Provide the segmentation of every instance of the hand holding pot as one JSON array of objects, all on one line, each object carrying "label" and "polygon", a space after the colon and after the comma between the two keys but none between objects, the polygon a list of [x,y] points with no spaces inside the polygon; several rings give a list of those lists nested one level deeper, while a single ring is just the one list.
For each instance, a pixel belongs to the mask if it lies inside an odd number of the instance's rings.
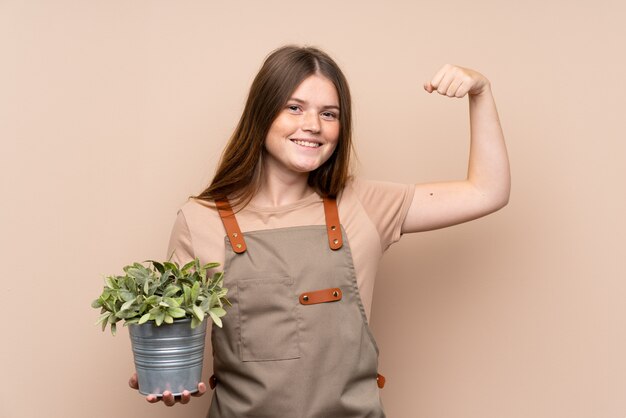
[{"label": "hand holding pot", "polygon": [[[186,404],[190,401],[191,397],[198,397],[203,395],[206,391],[206,386],[204,382],[198,382],[198,392],[192,394],[188,391],[183,391],[183,393],[180,397],[176,397],[169,391],[165,391],[162,395],[164,396],[159,397],[155,394],[151,394],[146,396],[146,400],[150,403],[156,403],[162,401],[168,406],[172,406],[177,403]],[[133,374],[129,380],[129,386],[137,391],[139,388],[137,374],[133,372]]]}]

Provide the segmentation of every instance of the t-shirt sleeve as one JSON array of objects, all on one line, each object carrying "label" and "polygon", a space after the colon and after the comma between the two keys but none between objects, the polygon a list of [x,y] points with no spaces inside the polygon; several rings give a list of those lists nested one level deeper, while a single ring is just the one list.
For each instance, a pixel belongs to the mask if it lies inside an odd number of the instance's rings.
[{"label": "t-shirt sleeve", "polygon": [[398,241],[401,236],[401,228],[407,214],[412,201],[415,189],[415,185],[389,182],[365,180],[356,178],[353,183],[356,195],[366,212],[378,231],[380,238],[383,251],[387,249],[390,245]]},{"label": "t-shirt sleeve", "polygon": [[171,262],[176,262],[181,266],[194,259],[195,256],[189,228],[184,214],[182,210],[179,210],[171,232],[166,258],[171,257]]}]

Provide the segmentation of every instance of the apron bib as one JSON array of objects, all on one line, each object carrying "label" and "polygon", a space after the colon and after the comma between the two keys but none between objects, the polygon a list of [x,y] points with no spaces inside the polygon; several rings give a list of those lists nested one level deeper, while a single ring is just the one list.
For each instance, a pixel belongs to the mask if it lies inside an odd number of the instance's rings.
[{"label": "apron bib", "polygon": [[223,328],[213,326],[211,335],[213,348],[214,373],[209,382],[214,392],[208,417],[213,418],[366,418],[385,418],[379,392],[385,378],[377,374],[379,350],[368,325],[358,289],[348,240],[339,222],[336,200],[324,198],[324,207],[327,225],[291,227],[242,233],[228,202],[216,202],[226,230],[226,256],[224,270],[224,287],[229,289],[227,297],[232,304],[223,320]]}]

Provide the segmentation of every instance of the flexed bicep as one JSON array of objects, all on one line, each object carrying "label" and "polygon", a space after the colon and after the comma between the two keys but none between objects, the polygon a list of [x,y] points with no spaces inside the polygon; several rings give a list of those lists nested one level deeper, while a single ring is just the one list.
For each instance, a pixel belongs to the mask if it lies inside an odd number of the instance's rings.
[{"label": "flexed bicep", "polygon": [[476,187],[470,181],[452,181],[446,182],[416,184],[412,201],[402,226],[402,233],[412,233],[438,229],[458,224],[482,217],[499,209],[503,205]]},{"label": "flexed bicep", "polygon": [[480,73],[466,68],[445,64],[428,82],[424,83],[424,89],[430,93],[436,90],[439,94],[454,97],[469,96],[470,112],[470,135],[471,139],[467,178],[463,180],[420,184],[416,185],[414,197],[402,227],[402,233],[417,232],[441,228],[472,220],[496,211],[508,203],[510,191],[510,172],[508,158],[501,127],[489,81]]}]

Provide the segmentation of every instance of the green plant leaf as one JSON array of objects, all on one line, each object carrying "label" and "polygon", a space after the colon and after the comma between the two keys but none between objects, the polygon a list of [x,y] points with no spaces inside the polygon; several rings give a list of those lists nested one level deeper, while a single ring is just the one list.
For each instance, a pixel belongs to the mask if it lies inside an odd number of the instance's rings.
[{"label": "green plant leaf", "polygon": [[148,293],[148,295],[158,294],[157,291],[159,288],[159,283],[155,281],[152,281],[149,288]]},{"label": "green plant leaf", "polygon": [[195,303],[196,299],[197,300],[200,290],[200,286],[199,282],[195,282],[193,285],[193,287],[191,289],[191,303]]},{"label": "green plant leaf", "polygon": [[225,296],[227,291],[221,287],[223,282],[223,272],[214,272],[210,278],[207,275],[210,270],[221,265],[217,263],[209,263],[202,265],[199,258],[187,262],[182,268],[178,263],[169,261],[163,262],[148,260],[142,263],[135,262],[123,268],[125,274],[121,276],[110,275],[104,279],[105,285],[100,296],[91,302],[92,307],[100,310],[100,318],[98,322],[104,328],[108,325],[116,325],[121,319],[126,325],[132,323],[144,323],[152,319],[159,324],[171,322],[176,318],[191,317],[193,326],[197,326],[209,315],[216,324],[226,312],[223,307],[232,306]]},{"label": "green plant leaf", "polygon": [[210,311],[219,317],[226,315],[226,311],[222,308],[218,307],[214,307],[210,309]]},{"label": "green plant leaf", "polygon": [[127,321],[131,319],[139,316],[139,311],[136,308],[132,309],[124,310],[117,312],[116,317],[120,319],[123,319]]},{"label": "green plant leaf", "polygon": [[212,262],[205,264],[203,267],[203,269],[207,270],[215,268],[220,266],[220,263],[216,262]]},{"label": "green plant leaf", "polygon": [[192,329],[197,327],[197,326],[201,324],[202,321],[200,321],[194,316],[191,321],[191,327]]},{"label": "green plant leaf", "polygon": [[126,271],[127,275],[137,280],[145,280],[148,276],[147,272],[143,269],[143,265],[142,268],[132,267],[130,268]]},{"label": "green plant leaf", "polygon": [[163,297],[163,301],[167,304],[168,307],[178,307],[180,306],[180,302],[179,304],[176,299],[169,297]]},{"label": "green plant leaf", "polygon": [[142,324],[146,322],[150,319],[150,313],[146,313],[138,320],[138,324]]},{"label": "green plant leaf", "polygon": [[130,290],[134,290],[135,288],[136,280],[135,280],[131,277],[127,275],[126,275],[121,283],[125,289]]},{"label": "green plant leaf", "polygon": [[211,307],[216,306],[219,302],[219,294],[217,293],[212,293],[210,297],[210,305]]},{"label": "green plant leaf", "polygon": [[108,318],[111,314],[111,312],[105,312],[103,313],[102,313],[98,320],[94,325],[97,325],[103,322],[104,322],[105,327],[106,326],[108,319]]},{"label": "green plant leaf", "polygon": [[111,329],[111,333],[114,337],[116,334],[116,329],[117,327],[115,323],[112,323],[110,329]]},{"label": "green plant leaf", "polygon": [[179,272],[180,273],[178,265],[168,261],[163,263],[165,268],[172,271],[176,276],[180,276]]},{"label": "green plant leaf", "polygon": [[119,293],[122,300],[123,300],[126,302],[130,301],[134,301],[136,297],[136,294],[130,291],[126,290],[121,290]]},{"label": "green plant leaf", "polygon": [[152,296],[147,297],[144,302],[145,303],[148,305],[153,305],[158,304],[159,300],[159,297],[155,295],[150,295]]},{"label": "green plant leaf", "polygon": [[126,302],[121,306],[120,310],[127,310],[131,308],[135,303],[135,300],[133,299]]},{"label": "green plant leaf", "polygon": [[192,308],[194,316],[199,320],[202,321],[204,318],[205,314],[199,306],[195,305],[194,304]]},{"label": "green plant leaf", "polygon": [[117,283],[115,282],[115,278],[111,276],[105,278],[105,282],[107,287],[111,289],[117,289]]},{"label": "green plant leaf", "polygon": [[209,314],[216,325],[221,328],[222,326],[222,322],[219,316],[217,316],[212,310],[208,312],[210,313]]},{"label": "green plant leaf", "polygon": [[173,322],[173,318],[171,316],[166,314],[164,317],[164,322],[170,324],[174,323]]},{"label": "green plant leaf", "polygon": [[[103,308],[111,312],[114,312],[115,310],[115,301],[109,300],[105,300],[107,301],[103,301]],[[111,299],[110,297],[109,299]]]},{"label": "green plant leaf", "polygon": [[172,276],[172,271],[168,269],[162,273],[159,279],[159,284],[162,285],[166,283]]},{"label": "green plant leaf", "polygon": [[191,297],[191,289],[188,285],[184,284],[183,285],[183,292],[184,296],[185,304],[189,305],[192,304]]},{"label": "green plant leaf", "polygon": [[152,260],[147,260],[143,262],[148,262],[152,264],[157,271],[159,271],[159,273],[163,273],[165,269],[162,263]]},{"label": "green plant leaf", "polygon": [[165,317],[165,313],[163,311],[159,311],[159,312],[155,317],[155,322],[157,326],[160,326],[162,324]]},{"label": "green plant leaf", "polygon": [[180,287],[174,284],[170,284],[165,290],[163,296],[166,297],[170,297],[176,295],[179,291],[180,293]]},{"label": "green plant leaf", "polygon": [[196,260],[192,260],[184,265],[180,270],[182,271],[180,272],[186,272],[190,269],[196,265]]},{"label": "green plant leaf", "polygon": [[172,307],[174,308],[169,308],[167,311],[168,314],[174,318],[181,318],[186,316],[186,312],[184,309],[177,307]]}]

